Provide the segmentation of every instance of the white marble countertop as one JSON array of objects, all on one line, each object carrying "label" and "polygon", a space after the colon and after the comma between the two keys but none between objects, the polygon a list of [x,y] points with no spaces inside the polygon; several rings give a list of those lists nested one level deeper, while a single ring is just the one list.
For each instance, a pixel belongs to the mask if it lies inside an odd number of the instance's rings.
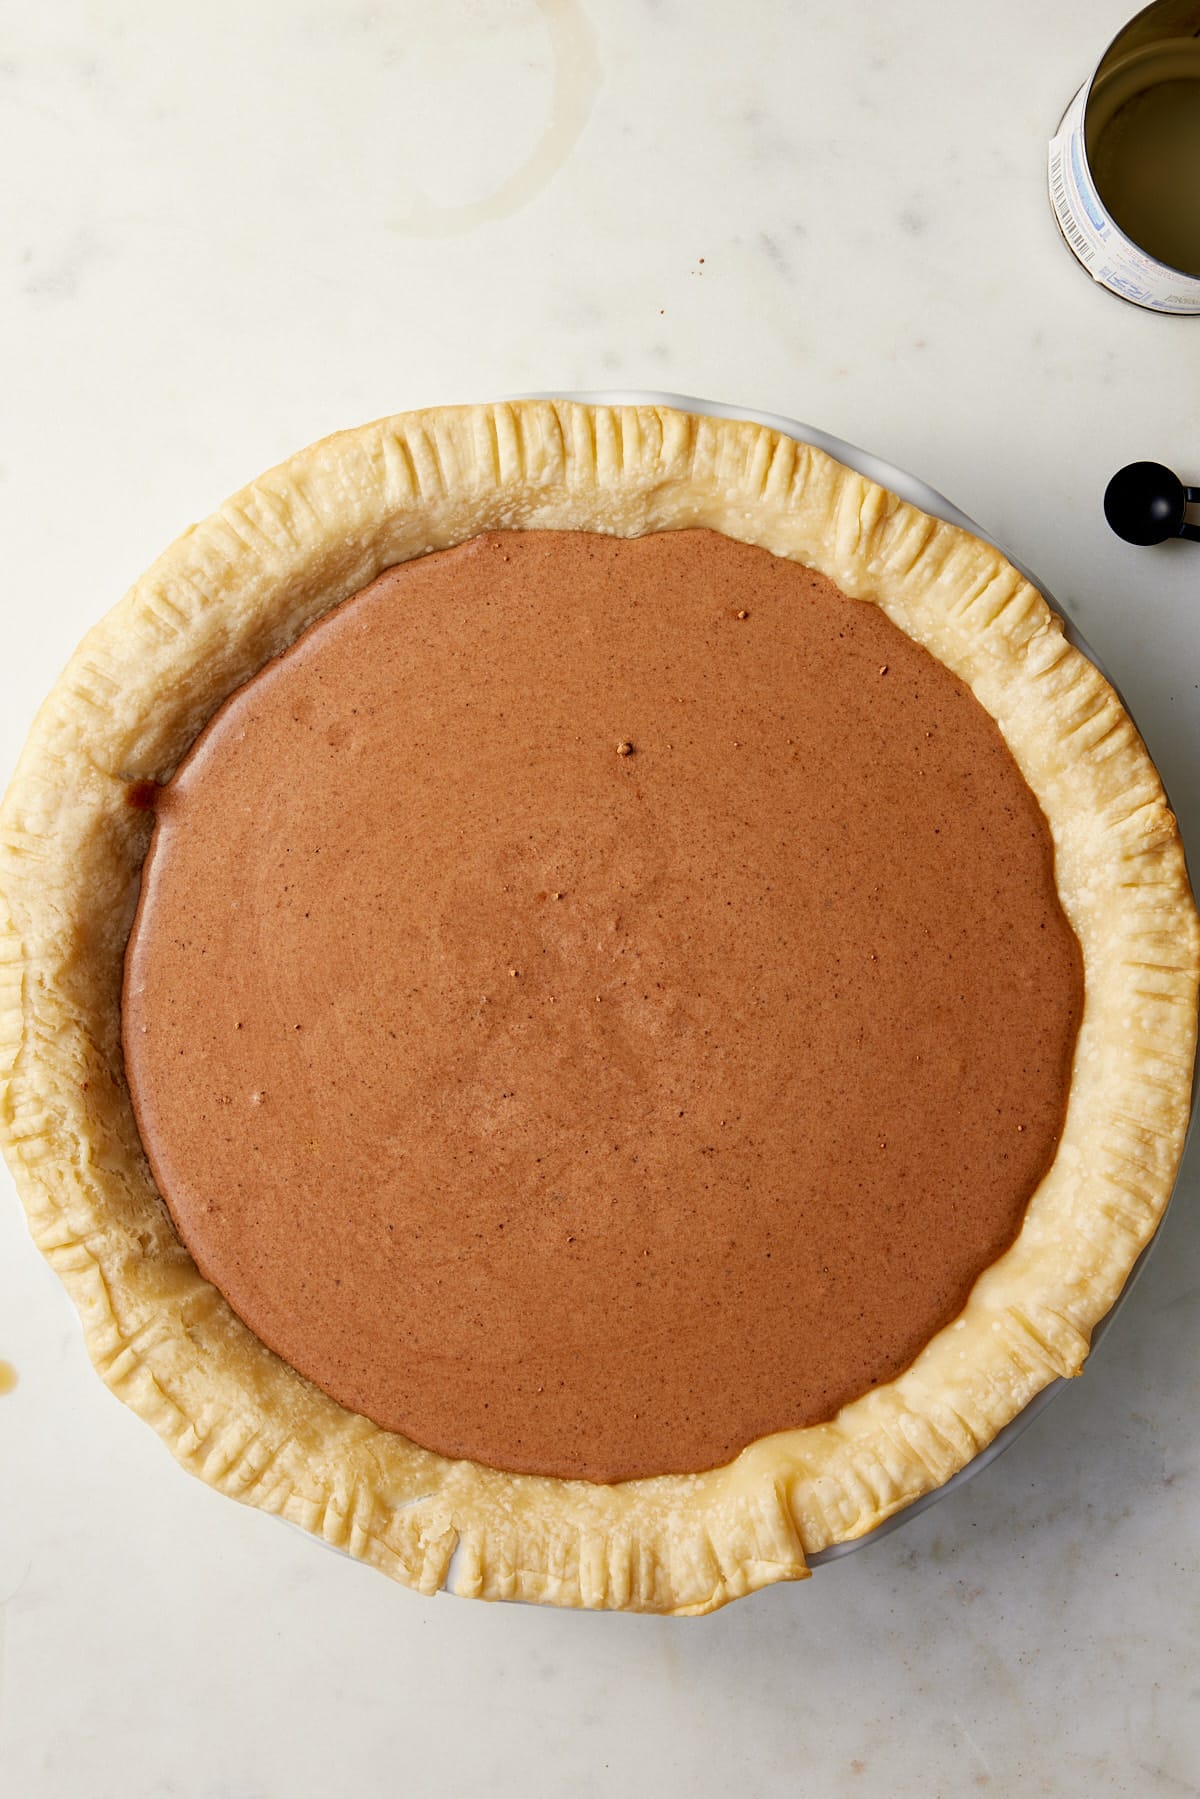
[{"label": "white marble countertop", "polygon": [[[330,429],[411,405],[545,388],[664,387],[793,414],[890,457],[949,495],[1042,575],[1110,664],[1158,759],[1194,850],[1200,843],[1200,549],[1129,550],[1106,532],[1099,498],[1117,465],[1147,455],[1200,480],[1200,320],[1156,318],[1095,289],[1060,244],[1044,195],[1045,139],[1134,0],[907,1],[451,0],[281,0],[154,6],[134,0],[14,0],[0,46],[0,136],[7,173],[0,292],[0,512],[5,560],[0,769],[10,770],[35,707],[81,633],[176,532],[262,468]],[[422,1599],[191,1482],[87,1367],[74,1312],[31,1246],[7,1175],[0,1176],[0,1352],[20,1377],[0,1406],[0,1789],[18,1799],[305,1799],[323,1794],[800,1794],[809,1799],[1200,1793],[1199,1155],[1194,1152],[1157,1254],[1088,1370],[983,1477],[879,1544],[699,1623]]]}]

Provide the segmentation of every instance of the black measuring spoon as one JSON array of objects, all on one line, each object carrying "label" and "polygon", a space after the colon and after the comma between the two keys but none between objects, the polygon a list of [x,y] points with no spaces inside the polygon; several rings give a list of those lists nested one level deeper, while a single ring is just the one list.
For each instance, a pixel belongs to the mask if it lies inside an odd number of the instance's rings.
[{"label": "black measuring spoon", "polygon": [[1106,520],[1115,533],[1127,542],[1144,546],[1160,543],[1175,536],[1200,542],[1200,526],[1185,519],[1188,504],[1200,503],[1200,488],[1186,487],[1170,469],[1153,461],[1139,461],[1125,466],[1112,477],[1106,489],[1103,503]]}]

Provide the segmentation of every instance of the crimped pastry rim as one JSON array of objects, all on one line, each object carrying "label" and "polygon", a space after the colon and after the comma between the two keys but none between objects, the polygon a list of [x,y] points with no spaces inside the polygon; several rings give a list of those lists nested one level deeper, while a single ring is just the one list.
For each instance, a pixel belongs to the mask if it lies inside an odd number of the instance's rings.
[{"label": "crimped pastry rim", "polygon": [[[988,544],[919,511],[817,450],[760,426],[671,410],[532,401],[404,414],[327,439],[269,473],[177,541],[83,643],[39,714],[0,815],[0,1127],[37,1240],[70,1288],[101,1374],[209,1484],[297,1522],[426,1592],[444,1584],[455,1549],[455,1591],[568,1604],[698,1613],[773,1581],[804,1575],[807,1555],[867,1532],[960,1469],[1053,1378],[1080,1370],[1092,1328],[1110,1308],[1168,1200],[1188,1115],[1200,938],[1176,829],[1151,761],[1118,699],[1033,588]],[[819,567],[852,597],[872,602],[961,676],[998,723],[1052,825],[1063,905],[1084,949],[1087,998],[1063,1142],[1012,1249],[980,1278],[964,1311],[897,1380],[853,1403],[829,1424],[767,1437],[714,1473],[598,1488],[447,1462],[342,1410],[265,1350],[200,1276],[171,1231],[146,1169],[121,1069],[116,989],[148,827],[124,802],[130,781],[165,778],[217,704],[318,615],[393,563],[495,527],[575,526],[629,534],[702,523]]]}]

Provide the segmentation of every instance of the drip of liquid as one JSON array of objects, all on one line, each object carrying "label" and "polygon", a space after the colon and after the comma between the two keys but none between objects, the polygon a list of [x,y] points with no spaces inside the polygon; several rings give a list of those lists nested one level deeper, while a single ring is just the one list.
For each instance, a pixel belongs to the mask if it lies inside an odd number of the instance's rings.
[{"label": "drip of liquid", "polygon": [[566,162],[585,125],[600,81],[600,69],[590,28],[578,0],[536,0],[548,30],[554,63],[554,85],[547,127],[527,159],[488,195],[478,201],[438,206],[418,192],[407,215],[395,221],[395,230],[416,237],[441,237],[457,235],[512,214],[530,201],[553,177]]},{"label": "drip of liquid", "polygon": [[1142,46],[1098,75],[1088,106],[1087,151],[1097,189],[1110,215],[1126,236],[1158,261],[1192,276],[1200,276],[1200,40],[1188,37]]}]

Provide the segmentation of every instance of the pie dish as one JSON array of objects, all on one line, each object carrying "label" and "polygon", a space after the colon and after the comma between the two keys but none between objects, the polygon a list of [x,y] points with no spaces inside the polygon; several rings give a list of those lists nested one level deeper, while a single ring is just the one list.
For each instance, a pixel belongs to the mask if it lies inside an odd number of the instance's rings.
[{"label": "pie dish", "polygon": [[[84,643],[42,710],[2,810],[0,1062],[5,1083],[0,1127],[35,1236],[73,1295],[99,1372],[164,1437],[183,1464],[221,1490],[291,1519],[419,1589],[590,1606],[699,1613],[776,1580],[802,1577],[810,1555],[863,1534],[957,1472],[1053,1378],[1074,1373],[1167,1203],[1189,1110],[1200,940],[1176,829],[1152,764],[1118,699],[1032,587],[991,546],[920,512],[821,453],[756,425],[695,417],[660,407],[601,407],[533,401],[404,415],[329,439],[268,474],[178,541]],[[899,1370],[801,1427],[769,1429],[721,1464],[651,1472],[570,1464],[566,1474],[510,1470],[457,1451],[442,1455],[343,1407],[272,1352],[200,1273],[159,1198],[133,1109],[122,1046],[121,980],[156,796],[224,704],[316,622],[390,570],[478,540],[501,548],[508,533],[599,533],[604,541],[709,533],[825,579],[865,631],[893,627],[975,698],[1045,819],[1058,904],[1082,962],[1082,1018],[1070,1020],[1066,1112],[1013,1239],[984,1265],[965,1300]],[[606,779],[653,779],[654,759],[632,733],[609,741]]]}]

